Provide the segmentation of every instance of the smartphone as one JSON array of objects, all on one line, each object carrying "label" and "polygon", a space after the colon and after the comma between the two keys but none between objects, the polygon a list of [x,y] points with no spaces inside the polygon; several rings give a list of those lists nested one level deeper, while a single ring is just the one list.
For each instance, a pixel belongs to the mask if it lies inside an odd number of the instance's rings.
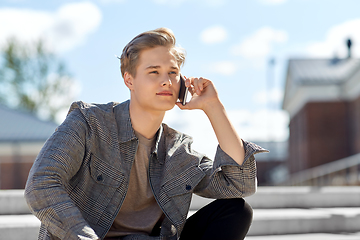
[{"label": "smartphone", "polygon": [[185,105],[186,103],[187,96],[188,92],[188,87],[185,86],[185,79],[182,75],[181,73],[180,75],[180,86],[179,97],[178,97],[180,101],[183,104],[181,105]]}]

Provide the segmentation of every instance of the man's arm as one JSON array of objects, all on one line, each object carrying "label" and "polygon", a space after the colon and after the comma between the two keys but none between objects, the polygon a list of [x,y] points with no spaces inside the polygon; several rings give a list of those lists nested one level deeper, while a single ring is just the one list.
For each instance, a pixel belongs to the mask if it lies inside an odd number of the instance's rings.
[{"label": "man's arm", "polygon": [[214,103],[211,107],[204,109],[205,114],[207,115],[211,123],[219,143],[221,149],[225,152],[240,165],[242,166],[245,154],[243,143],[241,139],[232,125],[220,100],[218,103]]},{"label": "man's arm", "polygon": [[208,117],[211,123],[221,148],[226,153],[240,165],[242,165],[244,160],[245,154],[243,143],[241,139],[238,135],[231,123],[227,115],[224,107],[221,102],[219,98],[216,90],[213,84],[210,80],[203,78],[186,78],[186,86],[188,86],[190,91],[192,95],[192,99],[184,106],[178,103],[176,104],[182,109],[199,109],[203,110]]},{"label": "man's arm", "polygon": [[98,239],[98,237],[83,217],[80,211],[75,205],[67,193],[64,188],[64,184],[69,181],[71,177],[75,175],[81,165],[85,150],[84,144],[85,140],[85,128],[86,122],[81,116],[77,110],[74,110],[66,119],[62,125],[58,127],[58,129],[47,141],[38,156],[29,174],[28,180],[25,189],[25,198],[32,213],[39,218],[42,223],[50,233],[60,239],[76,239],[80,238],[86,240]]}]

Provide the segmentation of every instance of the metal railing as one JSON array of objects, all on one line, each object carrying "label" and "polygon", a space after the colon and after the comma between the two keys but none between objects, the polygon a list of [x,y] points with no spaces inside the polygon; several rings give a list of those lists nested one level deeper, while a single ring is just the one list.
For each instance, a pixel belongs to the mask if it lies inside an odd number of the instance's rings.
[{"label": "metal railing", "polygon": [[346,158],[342,159],[329,163],[309,169],[296,173],[292,174],[288,180],[281,185],[302,186],[360,186],[360,153]]}]

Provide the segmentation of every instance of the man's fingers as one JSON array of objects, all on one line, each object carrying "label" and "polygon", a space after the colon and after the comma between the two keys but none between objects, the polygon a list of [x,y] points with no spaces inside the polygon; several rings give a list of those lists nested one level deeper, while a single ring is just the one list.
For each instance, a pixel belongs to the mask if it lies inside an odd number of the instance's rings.
[{"label": "man's fingers", "polygon": [[200,95],[202,90],[202,79],[196,78],[194,80],[194,84],[195,90],[198,95]]},{"label": "man's fingers", "polygon": [[178,102],[176,102],[176,104],[181,110],[185,110],[190,108],[189,107],[188,104],[182,105],[182,103]]},{"label": "man's fingers", "polygon": [[[201,92],[204,90],[205,86],[204,86],[207,80],[208,79],[206,79],[202,77],[198,78],[190,77],[185,80],[190,82],[186,82],[186,86],[188,86],[189,88],[190,93],[193,95],[195,92],[197,95],[201,95]],[[189,87],[189,84],[190,86],[192,85],[193,87]]]},{"label": "man's fingers", "polygon": [[194,87],[189,87],[188,89],[191,95],[194,95]]},{"label": "man's fingers", "polygon": [[191,87],[191,79],[184,76],[185,80],[185,86],[187,87]]},{"label": "man's fingers", "polygon": [[203,89],[204,82],[204,78],[200,77],[199,80],[199,88],[201,92]]}]

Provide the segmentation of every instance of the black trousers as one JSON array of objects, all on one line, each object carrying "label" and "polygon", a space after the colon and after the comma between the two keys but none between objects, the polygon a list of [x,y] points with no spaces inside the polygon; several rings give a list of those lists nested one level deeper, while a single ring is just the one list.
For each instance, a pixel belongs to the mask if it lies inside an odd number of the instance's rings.
[{"label": "black trousers", "polygon": [[180,237],[180,240],[240,240],[244,239],[250,227],[252,220],[253,212],[251,206],[241,198],[239,199],[220,199],[214,201],[197,211],[197,212],[187,219],[186,223]]}]

